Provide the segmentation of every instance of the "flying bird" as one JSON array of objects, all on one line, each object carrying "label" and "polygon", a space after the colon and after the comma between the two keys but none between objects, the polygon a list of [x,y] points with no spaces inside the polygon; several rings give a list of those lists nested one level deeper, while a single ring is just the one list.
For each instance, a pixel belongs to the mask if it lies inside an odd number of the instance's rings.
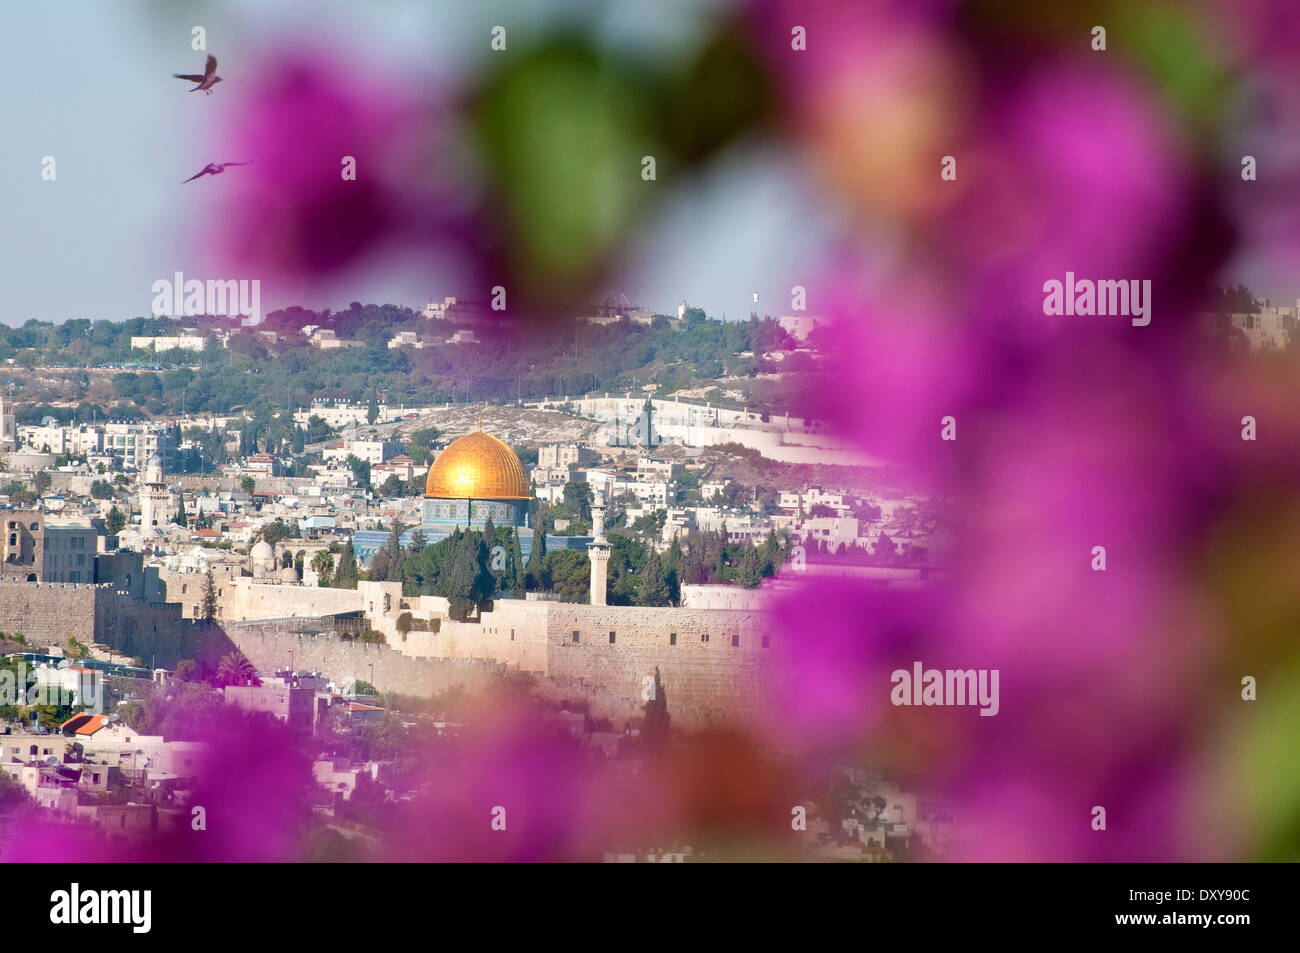
[{"label": "flying bird", "polygon": [[214,85],[222,80],[222,77],[216,75],[217,60],[214,55],[209,54],[206,59],[205,70],[203,74],[173,74],[175,78],[179,78],[198,84],[189,91],[197,91],[201,90],[210,95]]},{"label": "flying bird", "polygon": [[229,162],[217,164],[209,163],[197,174],[182,182],[181,184],[185,184],[205,175],[214,175],[222,173],[229,166],[240,166],[250,164],[252,160],[241,162]]}]

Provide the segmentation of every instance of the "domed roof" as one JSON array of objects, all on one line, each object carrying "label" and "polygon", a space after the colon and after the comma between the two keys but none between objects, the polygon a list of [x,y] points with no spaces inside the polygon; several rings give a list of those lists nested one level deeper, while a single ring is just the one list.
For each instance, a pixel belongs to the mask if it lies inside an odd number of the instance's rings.
[{"label": "domed roof", "polygon": [[520,500],[530,499],[529,487],[523,467],[515,453],[507,444],[488,434],[479,431],[457,438],[440,454],[428,471],[425,496],[433,498],[461,499]]},{"label": "domed roof", "polygon": [[299,581],[298,575],[295,569],[289,565],[279,570],[279,578],[282,582],[289,583],[295,583]]},{"label": "domed roof", "polygon": [[274,559],[274,551],[272,546],[263,539],[253,546],[250,553],[251,558],[256,561],[270,561]]}]

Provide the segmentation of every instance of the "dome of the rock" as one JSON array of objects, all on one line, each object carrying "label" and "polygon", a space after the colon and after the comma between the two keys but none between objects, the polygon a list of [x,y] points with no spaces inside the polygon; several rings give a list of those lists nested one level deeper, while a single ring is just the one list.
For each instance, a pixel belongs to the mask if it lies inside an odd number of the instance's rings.
[{"label": "dome of the rock", "polygon": [[442,451],[428,471],[424,496],[429,499],[528,500],[530,496],[528,481],[520,460],[509,446],[497,438],[479,431],[458,438]]}]

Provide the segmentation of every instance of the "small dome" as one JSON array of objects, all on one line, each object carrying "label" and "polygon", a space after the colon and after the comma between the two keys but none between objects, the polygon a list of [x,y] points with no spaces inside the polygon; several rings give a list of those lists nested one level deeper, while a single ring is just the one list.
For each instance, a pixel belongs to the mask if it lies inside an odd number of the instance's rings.
[{"label": "small dome", "polygon": [[274,551],[272,546],[264,540],[260,540],[251,549],[250,556],[255,562],[274,561]]},{"label": "small dome", "polygon": [[299,580],[296,570],[291,566],[287,566],[279,569],[279,578],[282,583],[297,583]]}]

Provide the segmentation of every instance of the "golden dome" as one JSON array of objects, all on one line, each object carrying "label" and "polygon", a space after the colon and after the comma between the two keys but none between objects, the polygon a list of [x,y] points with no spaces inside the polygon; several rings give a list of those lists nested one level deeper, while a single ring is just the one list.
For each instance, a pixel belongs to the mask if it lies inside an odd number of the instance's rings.
[{"label": "golden dome", "polygon": [[504,500],[526,500],[531,498],[528,482],[521,462],[509,446],[495,437],[479,431],[457,438],[440,453],[428,471],[425,496],[430,498]]}]

